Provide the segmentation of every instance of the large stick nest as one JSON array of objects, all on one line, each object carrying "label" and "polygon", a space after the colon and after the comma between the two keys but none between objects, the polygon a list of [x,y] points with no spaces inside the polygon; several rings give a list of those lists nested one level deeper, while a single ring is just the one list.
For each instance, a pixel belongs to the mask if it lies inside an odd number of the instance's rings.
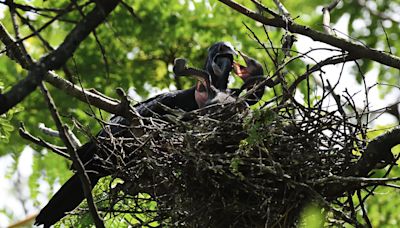
[{"label": "large stick nest", "polygon": [[[98,138],[98,145],[101,150],[97,159],[112,175],[112,182],[98,197],[100,204],[100,210],[111,213],[111,217],[129,213],[142,225],[154,226],[158,225],[208,227],[264,227],[265,225],[294,226],[298,224],[300,211],[308,202],[316,202],[329,210],[331,203],[346,191],[360,189],[362,185],[337,185],[338,178],[344,176],[356,165],[359,157],[354,155],[354,150],[362,154],[365,142],[356,137],[365,133],[363,127],[333,112],[328,112],[318,108],[307,108],[295,102],[286,103],[256,110],[244,109],[242,104],[230,104],[223,107],[217,105],[204,110],[187,113],[175,111],[162,119],[152,118],[141,118],[142,126],[127,127],[123,135]],[[353,221],[333,208],[337,223]]]}]

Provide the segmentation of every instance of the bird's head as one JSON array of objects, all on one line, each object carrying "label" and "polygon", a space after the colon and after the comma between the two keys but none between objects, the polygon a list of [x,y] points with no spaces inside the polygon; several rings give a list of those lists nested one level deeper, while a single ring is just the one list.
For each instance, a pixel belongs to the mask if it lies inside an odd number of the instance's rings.
[{"label": "bird's head", "polygon": [[229,94],[225,92],[222,92],[214,86],[212,85],[212,81],[210,73],[208,71],[202,70],[196,68],[188,67],[186,59],[181,58],[177,58],[174,62],[173,70],[176,76],[189,76],[193,77],[197,79],[195,90],[195,100],[199,108],[202,108],[212,104],[219,103],[225,104],[226,103],[231,103],[236,100]]},{"label": "bird's head", "polygon": [[227,42],[217,42],[211,46],[208,50],[208,56],[205,65],[204,69],[210,73],[212,85],[216,87],[218,90],[225,91],[227,88],[229,75],[233,67],[233,60],[237,53],[231,43]]},{"label": "bird's head", "polygon": [[256,76],[261,76],[264,74],[263,69],[263,67],[260,62],[246,55],[240,51],[237,51],[244,60],[246,64],[246,66],[241,65],[238,63],[234,62],[233,66],[235,74],[237,74],[242,80],[246,81],[249,77]]}]

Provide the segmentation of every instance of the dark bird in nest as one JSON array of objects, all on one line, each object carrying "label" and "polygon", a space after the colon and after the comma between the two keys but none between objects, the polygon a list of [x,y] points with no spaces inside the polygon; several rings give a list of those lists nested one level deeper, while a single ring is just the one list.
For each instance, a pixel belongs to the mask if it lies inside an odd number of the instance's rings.
[{"label": "dark bird in nest", "polygon": [[[180,109],[186,111],[186,112],[195,110],[204,106],[206,99],[201,96],[205,94],[198,90],[204,89],[199,80],[196,85],[190,89],[161,94],[150,99],[135,106],[139,114],[146,117],[155,115],[161,116],[166,114],[167,112],[162,105],[166,106],[173,109]],[[220,91],[226,91],[230,74],[233,68],[233,59],[237,54],[232,45],[227,42],[219,42],[214,44],[209,48],[206,62],[202,71],[208,72],[211,78],[210,81],[212,86],[213,86]],[[179,67],[185,67],[179,65],[180,64],[187,64],[179,61],[177,66],[177,64],[174,64],[174,73],[178,76],[185,76],[179,71]]]},{"label": "dark bird in nest", "polygon": [[[134,107],[138,114],[144,117],[157,116],[162,116],[168,113],[163,106],[173,109],[180,109],[186,111],[191,111],[225,99],[232,101],[232,97],[223,92],[227,89],[228,78],[233,66],[233,60],[236,53],[231,44],[226,42],[219,42],[212,45],[208,50],[208,56],[203,70],[196,70],[189,72],[188,76],[192,75],[198,79],[197,85],[189,89],[166,93],[159,95],[137,104]],[[69,212],[76,208],[85,199],[81,181],[80,182],[78,174],[74,174],[49,201],[36,218],[35,225],[44,225],[45,228],[49,227],[61,219]],[[85,167],[92,187],[95,186],[99,179],[110,174],[99,162],[97,158],[102,152],[96,142],[102,137],[123,135],[128,133],[125,126],[130,126],[129,120],[119,116],[114,116],[110,121],[111,125],[99,132],[96,137],[96,140],[92,140],[85,144],[77,150],[78,155]],[[178,59],[175,68],[178,74],[185,75],[186,70],[195,68],[187,68],[185,60]]]},{"label": "dark bird in nest", "polygon": [[232,103],[237,100],[225,91],[221,91],[215,87],[212,83],[212,76],[206,71],[186,66],[187,61],[181,58],[175,59],[174,68],[174,73],[178,76],[192,76],[196,78],[197,82],[195,88],[195,99],[197,104],[199,108],[202,108],[214,104],[218,103],[223,104],[228,103]]},{"label": "dark bird in nest", "polygon": [[[241,65],[235,61],[233,65],[235,74],[239,76],[244,82],[240,89],[231,89],[232,95],[236,97],[240,95],[241,92],[245,90],[251,92],[247,96],[245,100],[248,105],[253,105],[257,103],[261,99],[264,94],[265,90],[265,86],[259,86],[257,85],[265,80],[269,80],[266,83],[267,86],[272,87],[273,83],[271,79],[267,79],[264,75],[263,67],[260,62],[254,59],[239,51],[238,51],[241,56],[244,60],[246,64],[246,66]],[[254,91],[250,90],[254,88]]]}]

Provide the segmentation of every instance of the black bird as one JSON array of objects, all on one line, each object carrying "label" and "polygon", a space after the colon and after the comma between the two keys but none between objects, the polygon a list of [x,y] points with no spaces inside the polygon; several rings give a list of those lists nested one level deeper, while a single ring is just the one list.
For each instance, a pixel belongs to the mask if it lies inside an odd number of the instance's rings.
[{"label": "black bird", "polygon": [[[244,60],[246,64],[246,66],[241,65],[235,62],[234,65],[234,72],[245,82],[240,89],[231,89],[232,96],[239,96],[243,90],[250,90],[254,87],[259,83],[265,80],[263,68],[261,64],[255,59],[250,57],[239,51],[238,51]],[[248,95],[245,101],[249,105],[253,105],[259,101],[262,97],[265,91],[265,86],[261,86],[256,88],[254,92]],[[272,80],[268,80],[266,85],[272,87]]]},{"label": "black bird", "polygon": [[[160,103],[168,107],[176,109],[181,109],[185,111],[191,111],[204,106],[202,105],[203,101],[199,100],[197,89],[202,89],[198,81],[196,86],[186,90],[182,90],[158,95],[146,101],[136,105],[135,107],[139,114],[146,117],[157,115],[163,116],[166,112],[160,104]],[[219,42],[212,45],[208,50],[208,55],[203,69],[211,75],[211,82],[214,87],[221,91],[225,91],[227,87],[229,76],[233,68],[233,59],[237,54],[232,45],[228,42]],[[176,75],[180,77],[184,75]]]},{"label": "black bird", "polygon": [[235,102],[237,100],[225,91],[222,91],[216,88],[212,83],[212,76],[206,71],[194,68],[188,67],[186,64],[186,60],[180,58],[175,60],[174,65],[174,72],[176,76],[192,76],[196,77],[198,81],[195,87],[195,99],[197,104],[199,108],[202,108],[214,104],[218,103],[223,104]]},{"label": "black bird", "polygon": [[[217,91],[225,91],[227,87],[228,78],[233,66],[233,59],[236,53],[231,44],[226,42],[219,42],[214,44],[209,48],[204,70],[208,72],[211,79],[211,83],[201,76],[196,77],[201,80],[196,86],[189,89],[162,94],[149,99],[134,106],[138,114],[145,117],[166,115],[167,111],[161,106],[164,105],[173,109],[181,109],[185,111],[191,111],[212,103],[213,96],[221,95]],[[60,189],[50,200],[46,206],[42,209],[36,218],[35,225],[44,225],[45,228],[49,227],[64,217],[66,213],[76,208],[84,199],[84,195],[81,182],[77,174],[74,174]],[[95,186],[99,179],[110,174],[103,168],[97,164],[95,158],[99,150],[94,141],[89,141],[77,150],[78,155],[84,164],[92,186]],[[109,131],[104,129],[98,133],[97,137],[104,137],[111,133],[115,135],[123,133],[125,128],[112,125],[108,127]],[[129,121],[121,116],[116,116],[110,119],[110,123],[129,126]],[[202,90],[203,88],[208,90],[210,94],[205,101],[199,96],[195,94],[204,94]]]},{"label": "black bird", "polygon": [[204,68],[209,74],[210,72],[212,85],[216,87],[219,91],[225,91],[228,85],[229,73],[232,69],[233,57],[237,55],[235,51],[233,46],[228,42],[220,42],[213,45],[209,48],[208,55]]}]

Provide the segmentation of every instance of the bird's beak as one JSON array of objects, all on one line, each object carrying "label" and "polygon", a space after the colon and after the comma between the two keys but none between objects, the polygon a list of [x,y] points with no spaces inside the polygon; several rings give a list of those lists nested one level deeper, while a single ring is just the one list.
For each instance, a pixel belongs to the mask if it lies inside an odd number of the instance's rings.
[{"label": "bird's beak", "polygon": [[209,89],[211,85],[211,77],[208,72],[199,69],[193,68],[187,66],[187,60],[183,58],[176,58],[174,61],[173,71],[174,73],[177,77],[186,76],[193,77],[197,79],[198,83],[202,84],[206,90],[210,90]]},{"label": "bird's beak", "polygon": [[212,62],[212,66],[213,70],[216,75],[224,75],[232,70],[233,59],[238,55],[234,48],[230,43],[226,42],[220,45],[218,52],[214,57],[213,61]]},{"label": "bird's beak", "polygon": [[244,66],[236,62],[233,63],[233,66],[235,74],[239,76],[242,80],[244,80],[251,75],[249,71],[247,65],[248,66],[249,64],[250,58],[246,55],[240,51],[238,50],[239,55],[243,58],[247,66],[246,66]]},{"label": "bird's beak", "polygon": [[247,66],[248,66],[250,61],[250,57],[245,54],[242,52],[238,50],[239,55],[243,58]]}]

